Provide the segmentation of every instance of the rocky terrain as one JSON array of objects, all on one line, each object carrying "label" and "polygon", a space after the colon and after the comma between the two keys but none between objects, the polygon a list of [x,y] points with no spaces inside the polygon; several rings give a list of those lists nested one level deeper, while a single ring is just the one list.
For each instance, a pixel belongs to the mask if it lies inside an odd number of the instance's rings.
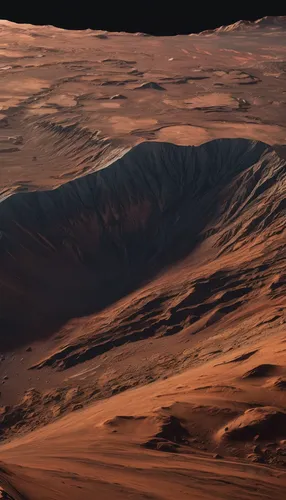
[{"label": "rocky terrain", "polygon": [[0,437],[1,441],[0,497],[12,500],[105,499],[163,499],[186,498],[209,499],[282,499],[286,484],[286,403],[285,324],[286,279],[285,264],[286,169],[285,152],[285,20],[282,16],[237,25],[198,35],[155,38],[141,34],[66,31],[54,28],[0,22],[1,48],[0,187],[0,352]]},{"label": "rocky terrain", "polygon": [[286,16],[266,16],[254,22],[245,20],[241,20],[233,24],[226,26],[222,26],[213,30],[208,30],[201,33],[204,34],[221,34],[235,32],[241,32],[242,35],[246,33],[251,35],[254,32],[262,30],[262,34],[266,31],[271,32],[272,31],[279,32],[283,35],[286,25]]}]

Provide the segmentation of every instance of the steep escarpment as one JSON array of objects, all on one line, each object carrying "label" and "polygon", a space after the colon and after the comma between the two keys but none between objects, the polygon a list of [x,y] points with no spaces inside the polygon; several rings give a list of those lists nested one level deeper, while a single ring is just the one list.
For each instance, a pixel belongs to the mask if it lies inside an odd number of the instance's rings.
[{"label": "steep escarpment", "polygon": [[219,253],[227,252],[252,239],[258,232],[261,238],[270,231],[283,232],[283,219],[285,215],[285,199],[282,194],[285,183],[285,164],[270,147],[262,143],[240,139],[236,140],[225,139],[211,142],[198,147],[184,147],[166,143],[142,143],[107,168],[68,183],[52,191],[18,193],[3,201],[0,207],[1,251],[0,278],[1,289],[0,340],[2,349],[27,342],[35,336],[49,334],[69,318],[99,310],[133,289],[146,279],[190,252],[203,241],[210,238],[212,247]]},{"label": "steep escarpment", "polygon": [[286,16],[265,16],[265,17],[258,19],[254,22],[246,20],[241,20],[229,25],[222,26],[214,30],[208,30],[201,32],[204,34],[211,34],[215,33],[220,34],[226,34],[236,32],[254,32],[257,30],[285,30],[286,26]]}]

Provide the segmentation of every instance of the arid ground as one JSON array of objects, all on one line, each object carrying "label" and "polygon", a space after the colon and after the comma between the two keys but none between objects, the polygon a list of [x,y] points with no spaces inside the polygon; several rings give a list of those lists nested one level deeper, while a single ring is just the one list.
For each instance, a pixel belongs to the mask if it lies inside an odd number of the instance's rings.
[{"label": "arid ground", "polygon": [[0,391],[0,497],[15,500],[89,500],[282,499],[286,489],[286,228],[286,19],[282,17],[242,23],[197,35],[169,37],[90,31],[67,31],[49,26],[18,25],[0,20]]}]

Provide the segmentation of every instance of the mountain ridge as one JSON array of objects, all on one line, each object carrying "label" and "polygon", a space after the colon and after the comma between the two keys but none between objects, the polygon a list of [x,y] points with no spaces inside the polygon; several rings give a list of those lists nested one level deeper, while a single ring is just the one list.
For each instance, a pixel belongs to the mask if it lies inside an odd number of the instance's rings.
[{"label": "mountain ridge", "polygon": [[199,34],[226,34],[236,32],[242,32],[246,31],[248,34],[250,30],[254,30],[254,31],[267,28],[279,28],[286,29],[286,16],[266,16],[255,21],[241,20],[229,25],[223,25],[217,28],[210,30],[204,30]]},{"label": "mountain ridge", "polygon": [[[242,31],[252,29],[256,30],[266,28],[281,28],[286,29],[286,16],[265,16],[254,21],[244,20],[240,20],[228,25],[223,25],[213,29],[204,30],[199,33],[189,33],[189,35],[216,34],[229,33],[237,31]],[[51,28],[60,31],[79,31],[77,30],[69,30],[52,25],[35,25],[28,23],[19,23],[0,18],[0,24],[12,27],[40,29],[45,28]],[[89,28],[81,31],[91,33],[93,32],[99,35],[105,36],[109,33],[113,33],[122,34],[130,32],[118,31],[120,32],[94,29]],[[143,32],[131,33],[131,34],[135,35],[150,36],[152,35]]]},{"label": "mountain ridge", "polygon": [[[143,280],[188,254],[197,245],[211,236],[215,239],[212,244],[221,252],[230,249],[254,231],[259,223],[281,217],[284,202],[275,200],[273,214],[255,208],[250,221],[237,222],[244,204],[250,211],[258,196],[284,180],[285,162],[279,158],[272,148],[263,143],[241,139],[220,139],[198,146],[178,146],[168,143],[141,143],[106,168],[71,181],[51,191],[18,192],[0,203],[0,224],[1,232],[0,249],[2,256],[0,273],[3,296],[1,315],[2,330],[1,343],[10,342],[13,337],[4,333],[36,330],[57,317],[64,321],[71,317],[88,313],[106,306],[138,285]],[[238,224],[237,229],[227,227],[231,223]],[[17,334],[19,340],[24,335]]]}]

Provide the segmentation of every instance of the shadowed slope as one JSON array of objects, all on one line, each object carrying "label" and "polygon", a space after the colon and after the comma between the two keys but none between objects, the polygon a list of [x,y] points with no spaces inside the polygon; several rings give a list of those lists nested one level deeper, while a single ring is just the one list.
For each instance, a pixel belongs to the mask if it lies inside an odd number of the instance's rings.
[{"label": "shadowed slope", "polygon": [[[262,143],[239,139],[226,139],[210,142],[198,147],[181,147],[166,143],[144,143],[137,146],[109,167],[66,184],[52,191],[18,193],[3,201],[0,206],[1,296],[1,349],[29,340],[41,327],[41,334],[49,333],[66,320],[104,307],[132,289],[145,279],[189,252],[208,236],[218,234],[213,244],[222,252],[241,242],[254,231],[281,218],[286,206],[279,184],[285,181],[285,164],[270,147]],[[277,195],[266,208],[260,201],[272,187]]]},{"label": "shadowed slope", "polygon": [[286,27],[286,16],[266,16],[253,22],[245,20],[241,20],[229,25],[222,26],[213,30],[205,30],[200,34],[209,34],[213,33],[222,34],[229,34],[235,32],[245,32],[249,33],[250,31],[255,33],[256,30],[271,30],[275,29],[279,30],[284,31]]}]

